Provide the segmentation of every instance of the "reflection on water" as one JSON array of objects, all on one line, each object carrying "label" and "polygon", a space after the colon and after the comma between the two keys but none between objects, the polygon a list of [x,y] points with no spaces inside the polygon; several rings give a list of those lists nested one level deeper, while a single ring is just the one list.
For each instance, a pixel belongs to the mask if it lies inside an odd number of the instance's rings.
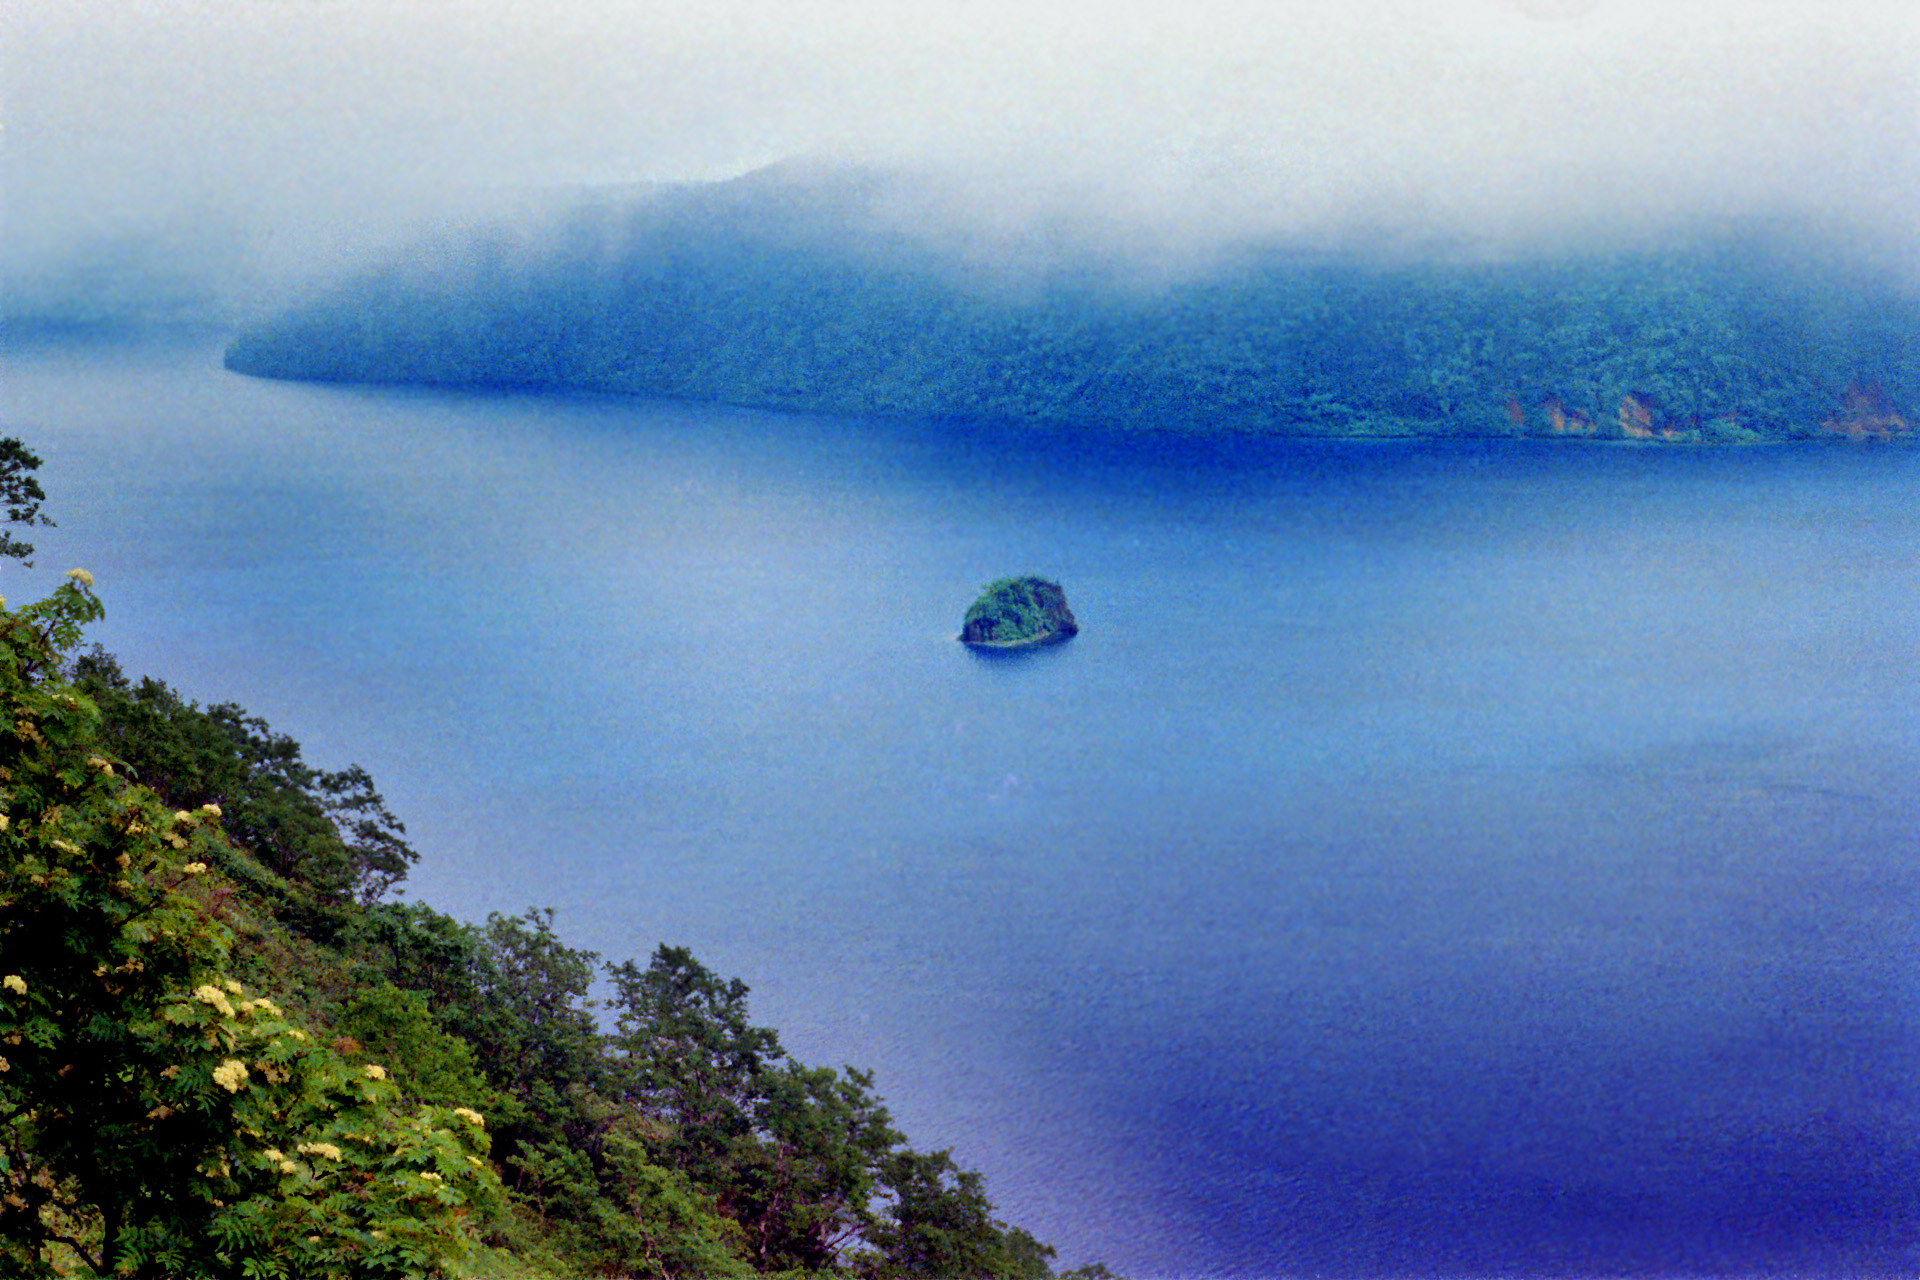
[{"label": "reflection on water", "polygon": [[[985,1168],[1002,1208],[1078,1261],[1097,1255],[1129,1274],[1907,1273],[1920,1268],[1915,888],[1920,471],[1914,452],[1838,448],[1714,451],[1484,444],[1379,446],[1014,437],[598,399],[284,386],[225,376],[210,349],[53,349],[8,356],[7,427],[45,452],[52,511],[39,585],[84,562],[102,582],[108,646],[204,700],[235,699],[306,742],[310,759],[367,764],[427,855],[412,892],[466,916],[552,903],[571,939],[620,958],[671,940],[754,985],[755,1011],[808,1060],[869,1065],[913,1138]],[[1030,571],[1063,581],[1083,629],[1071,644],[985,661],[952,639],[981,582]]]}]

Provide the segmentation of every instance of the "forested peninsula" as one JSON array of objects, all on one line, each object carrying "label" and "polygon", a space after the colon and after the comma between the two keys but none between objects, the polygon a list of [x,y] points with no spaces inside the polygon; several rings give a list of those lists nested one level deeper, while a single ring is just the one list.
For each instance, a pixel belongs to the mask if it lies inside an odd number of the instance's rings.
[{"label": "forested peninsula", "polygon": [[1090,237],[1040,232],[987,248],[957,232],[927,230],[938,220],[910,179],[886,173],[777,167],[725,182],[584,193],[560,209],[424,241],[304,304],[244,328],[226,354],[228,368],[260,376],[362,382],[589,389],[775,409],[957,421],[1332,437],[1525,436],[1720,443],[1829,438],[1906,439],[1920,404],[1920,293],[1897,276],[1791,225],[1720,226],[1649,243],[1491,253],[1463,245],[1240,241],[1170,268]]},{"label": "forested peninsula", "polygon": [[[549,910],[468,923],[394,894],[418,856],[365,769],[312,766],[297,741],[234,705],[198,706],[157,678],[131,678],[85,635],[105,611],[89,574],[75,569],[49,597],[0,605],[0,996],[0,1271],[9,1276],[272,1277],[301,1280],[476,1276],[500,1280],[777,1275],[858,1280],[1052,1276],[1053,1250],[997,1217],[981,1178],[943,1150],[917,1151],[894,1125],[869,1073],[803,1065],[749,1015],[747,984],[715,973],[678,945],[614,964],[564,941]],[[36,456],[12,439],[0,441],[0,501],[15,524],[42,524]],[[25,558],[33,547],[5,533],[0,557]],[[1068,1275],[1107,1277],[1096,1263]]]}]

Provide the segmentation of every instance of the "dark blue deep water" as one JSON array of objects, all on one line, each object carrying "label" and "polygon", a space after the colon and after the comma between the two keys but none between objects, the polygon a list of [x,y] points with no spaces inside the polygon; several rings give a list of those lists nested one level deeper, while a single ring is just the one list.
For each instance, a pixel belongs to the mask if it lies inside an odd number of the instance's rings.
[{"label": "dark blue deep water", "polygon": [[[1131,1276],[1920,1274],[1920,451],[1835,446],[1721,451],[1519,444],[1234,444],[1016,436],[607,399],[281,385],[225,375],[211,345],[17,348],[6,356],[3,429],[41,448],[54,516],[37,570],[0,569],[0,593],[24,599],[85,564],[111,611],[97,638],[200,701],[236,700],[302,740],[317,763],[368,765],[426,856],[409,892],[464,917],[552,904],[569,939],[622,959],[671,940],[754,986],[756,1011],[805,1061],[870,1066],[908,1134],[984,1170],[1000,1206],[1076,1263],[1098,1257]],[[1016,659],[975,657],[951,638],[983,581],[1026,571],[1060,578],[1084,627],[1073,643]]]}]

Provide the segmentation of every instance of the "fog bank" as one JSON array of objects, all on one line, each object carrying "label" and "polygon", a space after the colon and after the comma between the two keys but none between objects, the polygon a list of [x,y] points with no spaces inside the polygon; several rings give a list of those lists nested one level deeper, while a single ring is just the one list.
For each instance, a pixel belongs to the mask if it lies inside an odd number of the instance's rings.
[{"label": "fog bank", "polygon": [[604,0],[552,8],[493,0],[152,0],[22,0],[5,16],[5,247],[10,276],[41,276],[157,229],[187,241],[218,225],[222,290],[267,290],[340,265],[422,223],[464,216],[552,188],[730,176],[789,156],[913,168],[945,176],[940,201],[912,212],[924,224],[962,226],[983,253],[1046,222],[1168,253],[1251,236],[1369,234],[1503,243],[1651,234],[1673,224],[1764,215],[1810,219],[1856,240],[1908,249],[1920,145],[1920,19],[1901,5],[1540,0],[1259,5],[1222,0],[1049,9],[994,0],[966,5],[844,0],[798,5],[741,0],[640,9]]}]

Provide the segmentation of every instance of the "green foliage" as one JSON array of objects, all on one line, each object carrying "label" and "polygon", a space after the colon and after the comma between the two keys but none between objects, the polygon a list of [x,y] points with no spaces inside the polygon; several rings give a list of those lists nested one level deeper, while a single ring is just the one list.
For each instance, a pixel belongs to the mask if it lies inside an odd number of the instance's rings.
[{"label": "green foliage", "polygon": [[872,1230],[881,1163],[904,1142],[873,1089],[873,1075],[848,1067],[843,1074],[824,1068],[809,1068],[789,1060],[765,1078],[754,1110],[761,1139],[742,1154],[733,1177],[734,1199],[749,1230],[756,1265],[768,1270],[822,1270],[845,1263],[854,1243]]},{"label": "green foliage", "polygon": [[510,918],[493,913],[478,934],[473,973],[476,1007],[463,1035],[477,1047],[495,1084],[523,1095],[561,1080],[597,1087],[599,1035],[587,994],[596,973],[598,954],[566,946],[553,927],[553,913],[549,908]]},{"label": "green foliage", "polygon": [[1077,633],[1077,626],[1060,585],[1038,577],[1002,578],[989,584],[968,610],[964,620],[961,639],[971,644],[1020,645],[1070,637]]},{"label": "green foliage", "polygon": [[[6,523],[28,527],[53,525],[53,521],[39,510],[46,496],[36,477],[31,474],[41,466],[42,460],[17,438],[0,438],[0,507],[4,507]],[[18,538],[8,529],[0,529],[0,556],[18,559],[30,567],[34,546]]]},{"label": "green foliage", "polygon": [[662,945],[644,970],[630,961],[607,969],[616,987],[616,1028],[610,1042],[618,1094],[658,1121],[654,1147],[661,1161],[713,1190],[743,1230],[746,1249],[757,1271],[822,1270],[833,1267],[872,1221],[870,1207],[877,1164],[902,1141],[863,1073],[806,1068],[786,1057],[774,1032],[748,1021],[745,983],[720,979],[683,948]]},{"label": "green foliage", "polygon": [[[318,903],[335,905],[348,898],[375,900],[401,880],[418,855],[404,841],[404,825],[389,811],[365,769],[356,764],[340,771],[322,771],[305,763],[299,743],[229,703],[202,709],[156,679],[129,680],[111,656],[97,649],[74,662],[74,681],[99,706],[104,740],[138,780],[178,807],[219,804],[229,839],[280,878],[300,886]],[[227,865],[228,871],[245,875],[245,868]]]},{"label": "green foliage", "polygon": [[746,1013],[747,986],[737,979],[725,983],[683,949],[662,945],[644,971],[631,961],[608,969],[616,990],[616,1028],[611,1044],[620,1070],[616,1087],[623,1097],[665,1121],[669,1130],[661,1149],[671,1165],[711,1180],[723,1171],[737,1144],[754,1129],[752,1110],[771,1062],[782,1055],[775,1032],[749,1024]]},{"label": "green foliage", "polygon": [[870,1234],[879,1256],[869,1260],[864,1272],[875,1280],[917,1280],[928,1276],[952,1280],[1041,1280],[1051,1274],[1048,1262],[1055,1251],[1036,1242],[1028,1233],[995,1221],[978,1173],[959,1169],[946,1151],[924,1154],[905,1151],[892,1155],[883,1166],[883,1178],[894,1202]]},{"label": "green foliage", "polygon": [[369,904],[353,915],[339,940],[344,952],[377,981],[387,981],[403,989],[424,993],[440,1024],[453,1028],[470,1028],[481,998],[477,977],[483,945],[477,930],[420,902],[385,901]]},{"label": "green foliage", "polygon": [[497,1199],[481,1114],[406,1105],[381,1065],[349,1063],[267,996],[251,996],[228,972],[233,935],[222,918],[233,887],[212,870],[227,850],[218,806],[174,811],[149,789],[129,782],[102,750],[97,708],[59,675],[63,658],[102,609],[78,570],[50,599],[0,614],[0,688],[10,728],[0,736],[5,821],[0,833],[0,1073],[0,1253],[15,1274],[48,1274],[74,1263],[95,1274],[318,1277],[435,1275],[451,1269],[466,1248],[465,1216]]},{"label": "green foliage", "polygon": [[478,1070],[471,1044],[446,1032],[429,1011],[425,994],[382,983],[352,991],[332,1019],[332,1030],[357,1043],[370,1059],[390,1065],[390,1075],[406,1100],[437,1105],[495,1111],[501,1103]]},{"label": "green foliage", "polygon": [[463,1000],[443,1010],[443,1025],[470,1045],[499,1099],[498,1151],[510,1187],[533,1208],[545,1214],[557,1198],[563,1205],[590,1194],[554,1181],[553,1171],[570,1172],[581,1149],[590,1142],[601,1120],[596,1101],[602,1075],[599,1057],[600,1037],[588,996],[598,956],[565,946],[552,927],[552,911],[533,911],[515,918],[492,914],[484,928],[474,929]]},{"label": "green foliage", "polygon": [[601,1104],[590,1146],[573,1147],[551,1144],[524,1154],[522,1163],[538,1180],[549,1241],[583,1267],[602,1274],[657,1278],[685,1276],[739,1276],[753,1273],[741,1255],[741,1226],[723,1213],[712,1194],[698,1190],[684,1172],[666,1168],[652,1160],[646,1137],[649,1127],[639,1114]]}]

